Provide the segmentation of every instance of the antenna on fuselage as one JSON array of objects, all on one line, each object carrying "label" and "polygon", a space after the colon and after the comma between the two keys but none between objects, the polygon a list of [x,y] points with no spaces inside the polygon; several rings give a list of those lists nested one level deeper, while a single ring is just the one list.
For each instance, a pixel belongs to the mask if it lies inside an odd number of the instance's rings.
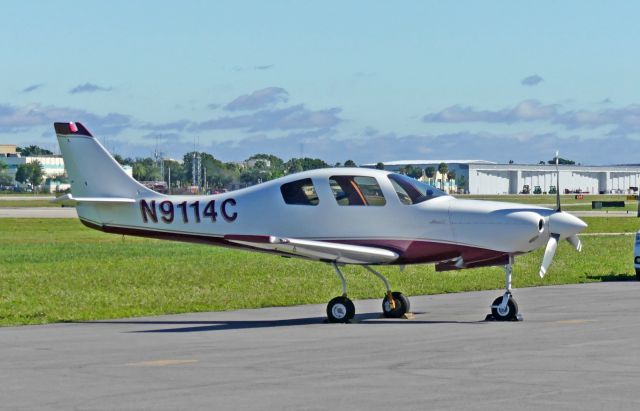
[{"label": "antenna on fuselage", "polygon": [[559,160],[559,153],[557,150],[555,155],[556,175],[557,179],[556,190],[556,211],[560,212],[561,210],[560,191],[560,187]]}]

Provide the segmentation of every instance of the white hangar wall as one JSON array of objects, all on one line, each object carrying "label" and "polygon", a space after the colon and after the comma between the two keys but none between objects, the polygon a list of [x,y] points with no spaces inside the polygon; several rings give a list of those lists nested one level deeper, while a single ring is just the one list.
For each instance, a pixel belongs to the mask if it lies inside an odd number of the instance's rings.
[{"label": "white hangar wall", "polygon": [[511,179],[510,172],[505,170],[477,170],[475,174],[469,177],[469,189],[470,193],[495,194],[509,193],[511,190]]},{"label": "white hangar wall", "polygon": [[[468,185],[465,189],[471,194],[518,194],[526,184],[533,190],[535,186],[540,186],[543,192],[549,192],[551,186],[556,186],[557,176],[555,166],[543,165],[526,166],[522,165],[480,165],[470,164],[468,174]],[[566,190],[593,193],[627,193],[640,186],[640,167],[614,166],[607,167],[595,166],[560,166],[560,188],[562,193]]]}]

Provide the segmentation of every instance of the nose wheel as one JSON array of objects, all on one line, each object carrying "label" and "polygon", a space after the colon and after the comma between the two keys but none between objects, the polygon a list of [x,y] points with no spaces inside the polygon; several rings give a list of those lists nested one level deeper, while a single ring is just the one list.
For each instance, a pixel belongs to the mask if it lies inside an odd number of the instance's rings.
[{"label": "nose wheel", "polygon": [[[518,321],[518,306],[514,298],[510,294],[502,296],[495,299],[491,307],[491,314],[494,320],[499,321]],[[504,298],[508,298],[506,305],[503,302]]]},{"label": "nose wheel", "polygon": [[494,300],[491,306],[491,314],[487,315],[486,320],[499,321],[522,321],[522,317],[518,312],[518,306],[511,292],[514,257],[510,255],[508,264],[504,266],[505,270],[505,293]]}]

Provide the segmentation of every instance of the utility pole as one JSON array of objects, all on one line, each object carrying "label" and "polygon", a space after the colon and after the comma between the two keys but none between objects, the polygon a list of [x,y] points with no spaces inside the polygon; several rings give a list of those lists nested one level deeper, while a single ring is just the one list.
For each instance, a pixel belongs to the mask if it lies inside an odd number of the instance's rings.
[{"label": "utility pole", "polygon": [[192,186],[196,186],[197,184],[197,176],[196,157],[196,153],[194,149],[192,160]]},{"label": "utility pole", "polygon": [[202,171],[201,158],[200,153],[197,153],[196,159],[197,163],[197,183],[199,190],[202,185]]},{"label": "utility pole", "polygon": [[168,167],[168,194],[171,194],[171,169],[172,168]]}]

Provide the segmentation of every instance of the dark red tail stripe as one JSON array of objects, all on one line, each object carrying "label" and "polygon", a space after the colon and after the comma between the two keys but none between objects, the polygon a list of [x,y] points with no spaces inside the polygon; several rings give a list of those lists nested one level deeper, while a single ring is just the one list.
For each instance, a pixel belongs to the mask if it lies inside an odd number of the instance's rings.
[{"label": "dark red tail stripe", "polygon": [[63,123],[65,122],[55,122],[54,127],[56,134],[65,135],[82,135],[92,137],[92,135],[81,123],[77,122],[74,123],[77,129],[77,131],[72,130],[69,122]]}]

